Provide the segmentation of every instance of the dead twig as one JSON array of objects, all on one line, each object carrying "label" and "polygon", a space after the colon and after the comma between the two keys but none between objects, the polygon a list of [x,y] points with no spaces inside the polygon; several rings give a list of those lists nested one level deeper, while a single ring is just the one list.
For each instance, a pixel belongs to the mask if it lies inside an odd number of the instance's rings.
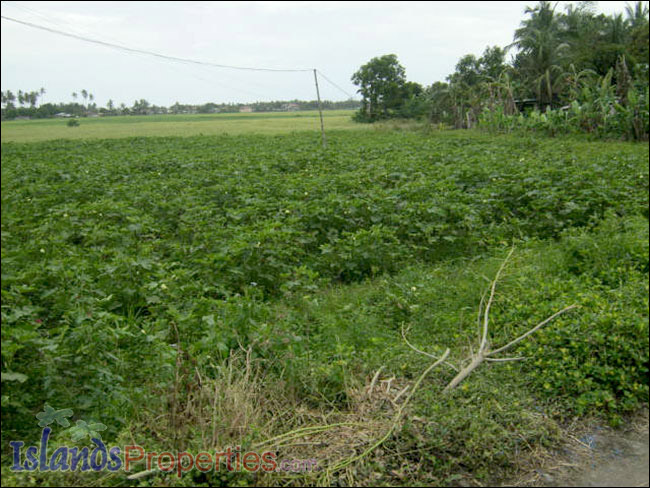
[{"label": "dead twig", "polygon": [[[440,357],[422,350],[421,350],[416,347],[408,340],[407,335],[409,329],[404,329],[404,322],[401,326],[401,331],[403,339],[407,345],[409,347],[413,350],[418,353],[426,356],[437,361]],[[442,363],[449,367],[455,371],[459,371],[459,369],[451,363],[447,361],[445,361]]]},{"label": "dead twig", "polygon": [[455,388],[468,376],[485,361],[490,362],[505,362],[525,360],[527,357],[494,358],[494,355],[504,352],[531,335],[552,321],[559,316],[573,309],[577,308],[577,305],[573,304],[555,313],[538,324],[523,334],[503,346],[496,349],[490,350],[489,337],[489,332],[490,320],[489,313],[494,300],[497,284],[501,275],[514,251],[514,246],[503,261],[490,285],[490,295],[483,309],[485,294],[483,296],[479,305],[478,315],[480,344],[476,353],[471,350],[468,364],[462,368],[454,378],[448,384],[443,391],[448,392]]}]

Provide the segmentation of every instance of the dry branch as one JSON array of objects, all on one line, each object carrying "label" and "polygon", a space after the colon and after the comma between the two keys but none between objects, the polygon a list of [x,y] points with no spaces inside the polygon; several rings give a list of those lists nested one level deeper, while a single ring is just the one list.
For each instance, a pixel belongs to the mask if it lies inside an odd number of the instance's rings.
[{"label": "dry branch", "polygon": [[512,248],[502,263],[491,283],[490,290],[490,295],[483,311],[483,306],[485,294],[481,299],[478,312],[480,345],[476,354],[472,352],[468,358],[469,364],[462,369],[458,373],[442,391],[449,392],[455,388],[468,376],[485,361],[492,362],[500,362],[517,361],[527,359],[523,357],[497,358],[491,356],[505,351],[509,349],[555,319],[562,314],[578,307],[574,304],[569,306],[555,313],[512,341],[501,347],[494,350],[489,350],[489,315],[490,309],[493,303],[498,281],[508,261],[514,252],[514,248]]},{"label": "dry branch", "polygon": [[[407,345],[409,347],[413,350],[418,353],[426,356],[432,359],[437,360],[441,358],[433,354],[421,350],[416,347],[411,343],[409,341],[406,334],[409,331],[404,329],[404,322],[401,326],[401,331],[403,339]],[[459,371],[459,369],[451,363],[447,361],[443,361],[443,365],[444,364],[449,367],[455,371]]]}]

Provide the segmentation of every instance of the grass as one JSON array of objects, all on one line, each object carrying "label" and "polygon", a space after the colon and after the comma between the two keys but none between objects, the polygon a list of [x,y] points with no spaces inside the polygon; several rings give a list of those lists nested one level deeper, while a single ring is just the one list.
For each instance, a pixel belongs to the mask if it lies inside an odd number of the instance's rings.
[{"label": "grass", "polygon": [[[122,116],[80,119],[80,127],[67,127],[67,119],[52,119],[9,121],[2,122],[1,142],[32,142],[56,139],[93,139],[158,136],[180,136],[257,133],[264,134],[277,134],[301,131],[320,131],[320,125],[318,111],[284,113],[252,113],[138,116]],[[364,127],[351,121],[353,111],[337,110],[324,112],[326,130],[359,129]]]},{"label": "grass", "polygon": [[[648,145],[470,132],[424,132],[406,123],[330,131],[328,150],[321,150],[317,130],[176,137],[142,137],[2,143],[2,249],[3,469],[11,465],[9,440],[38,438],[35,414],[47,404],[75,410],[73,420],[102,422],[107,445],[137,443],[152,451],[270,447],[286,460],[316,458],[325,471],[306,475],[228,473],[188,474],[182,479],[156,472],[132,482],[121,472],[101,475],[3,472],[3,485],[223,485],[380,484],[401,485],[494,483],[516,472],[521,459],[559,444],[565,420],[595,415],[615,425],[648,399]],[[515,347],[511,355],[528,357],[527,361],[483,364],[449,394],[442,391],[456,373],[444,364],[423,375],[434,360],[414,351],[402,339],[403,327],[414,346],[437,356],[450,349],[449,361],[458,368],[477,345],[477,313],[482,296],[512,246],[516,248],[499,281],[490,314],[492,350],[508,342],[558,310],[574,303],[579,305]],[[297,124],[292,113],[254,118],[237,114],[229,124]],[[51,447],[74,444],[70,430],[56,425]],[[124,120],[102,119],[90,123],[123,129]],[[166,124],[164,116],[159,122],[135,118],[129,127]],[[217,116],[188,122],[209,125],[224,116]]]}]

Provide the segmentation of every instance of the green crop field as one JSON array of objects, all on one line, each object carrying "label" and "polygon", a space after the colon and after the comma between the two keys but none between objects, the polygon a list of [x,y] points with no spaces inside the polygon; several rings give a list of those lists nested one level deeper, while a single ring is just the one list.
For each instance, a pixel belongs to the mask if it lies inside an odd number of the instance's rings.
[{"label": "green crop field", "polygon": [[[309,130],[320,131],[319,115],[317,111],[306,111],[302,112],[209,114],[137,116],[121,116],[90,118],[81,118],[79,127],[67,127],[68,119],[44,119],[5,121],[1,123],[1,142],[30,142],[57,139],[87,139],[158,136],[181,136],[252,133],[275,134]],[[360,124],[354,124],[351,120],[352,111],[340,110],[324,111],[324,119],[328,130],[343,129],[358,129]]]},{"label": "green crop field", "polygon": [[[533,453],[558,446],[570,419],[596,417],[616,425],[648,399],[648,144],[459,131],[379,130],[353,125],[345,114],[327,113],[328,148],[321,149],[316,114],[85,118],[80,127],[68,128],[63,120],[2,123],[2,466],[12,465],[10,440],[37,439],[40,431],[34,416],[47,404],[56,409],[72,409],[71,428],[52,423],[51,451],[59,445],[87,446],[98,428],[107,447],[136,443],[150,451],[209,451],[239,444],[243,452],[268,449],[283,459],[316,459],[320,470],[314,473],[295,474],[228,472],[188,473],[182,478],[155,471],[140,480],[128,480],[123,471],[96,474],[3,473],[3,485],[53,484],[72,485],[301,485],[490,484],[515,474]],[[573,304],[563,313],[494,359],[519,358],[523,360],[482,363],[456,387],[444,389],[477,351],[487,321],[486,351],[495,350]],[[449,348],[445,363],[429,368]]]}]

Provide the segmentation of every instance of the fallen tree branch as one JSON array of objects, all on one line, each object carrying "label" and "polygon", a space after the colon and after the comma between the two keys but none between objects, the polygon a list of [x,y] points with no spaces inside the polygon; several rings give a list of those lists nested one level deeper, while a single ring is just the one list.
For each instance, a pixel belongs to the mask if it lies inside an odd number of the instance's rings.
[{"label": "fallen tree branch", "polygon": [[[426,356],[432,359],[437,360],[439,359],[439,356],[423,351],[419,349],[409,342],[406,335],[408,331],[404,329],[404,323],[402,323],[401,328],[401,332],[403,339],[407,345],[413,350],[418,353]],[[451,363],[447,361],[445,361],[442,363],[449,367],[455,371],[459,371],[459,369]]]},{"label": "fallen tree branch", "polygon": [[490,362],[500,362],[519,361],[529,359],[528,357],[522,357],[502,358],[497,358],[485,357],[485,361]]},{"label": "fallen tree branch", "polygon": [[504,362],[525,360],[525,357],[498,358],[491,357],[507,350],[531,335],[549,323],[562,314],[578,307],[575,303],[555,313],[512,341],[501,347],[493,350],[489,349],[489,312],[494,300],[498,281],[507,263],[514,251],[514,246],[503,261],[490,285],[490,294],[484,309],[483,306],[485,295],[484,293],[479,304],[478,317],[480,344],[477,352],[475,354],[471,349],[470,356],[466,359],[470,362],[461,369],[458,373],[448,384],[442,392],[449,392],[455,388],[477,368],[485,361],[492,362]]},{"label": "fallen tree branch", "polygon": [[497,354],[506,350],[535,332],[542,327],[560,315],[568,311],[578,307],[575,303],[557,312],[540,323],[536,326],[504,346],[490,352],[489,355]]}]

